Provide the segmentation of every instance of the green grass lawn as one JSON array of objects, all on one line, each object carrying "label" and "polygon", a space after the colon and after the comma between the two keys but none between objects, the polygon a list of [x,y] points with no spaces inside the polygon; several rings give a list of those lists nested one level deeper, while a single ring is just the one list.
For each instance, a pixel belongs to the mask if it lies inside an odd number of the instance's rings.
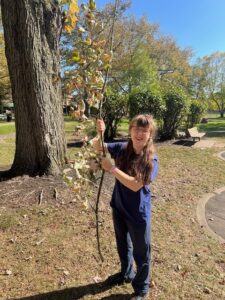
[{"label": "green grass lawn", "polygon": [[118,129],[116,130],[124,132],[128,132],[129,126],[129,119],[127,118],[121,118],[123,119],[119,122]]},{"label": "green grass lawn", "polygon": [[216,131],[225,131],[225,118],[215,117],[210,117],[212,118],[208,118],[208,123],[203,124],[199,124],[198,127],[201,131],[209,132]]},{"label": "green grass lawn", "polygon": [[[45,298],[44,293],[49,292],[52,299],[71,299],[71,294],[76,299],[92,300],[107,299],[116,299],[121,300],[128,299],[126,295],[132,292],[131,285],[114,287],[91,294],[95,278],[101,282],[110,274],[119,270],[109,203],[113,178],[106,174],[103,186],[100,235],[105,262],[100,262],[96,248],[94,213],[90,207],[84,205],[84,200],[88,199],[91,203],[95,203],[96,190],[86,189],[83,194],[74,193],[69,199],[65,193],[66,189],[64,185],[56,187],[60,197],[51,204],[44,200],[41,205],[37,205],[37,199],[42,187],[31,186],[28,190],[28,181],[34,179],[18,180],[12,183],[10,191],[8,183],[1,182],[1,188],[7,196],[2,197],[0,212],[0,244],[1,270],[0,299],[21,299],[27,296],[36,295],[40,298]],[[212,238],[198,223],[196,216],[196,209],[199,198],[206,193],[210,193],[223,186],[225,181],[224,163],[215,155],[219,149],[197,149],[164,144],[160,144],[157,148],[160,163],[159,174],[157,179],[152,186],[153,197],[152,216],[152,279],[154,284],[151,290],[151,299],[168,300],[184,299],[219,300],[225,298],[224,287],[225,278],[224,269],[224,246]],[[0,165],[8,165],[12,163],[15,147],[15,139],[7,137],[0,133]],[[79,122],[66,118],[65,123],[66,138],[74,138],[73,133]],[[202,130],[210,132],[211,121],[218,128],[224,127],[225,119],[211,118]],[[128,131],[128,119],[122,119],[118,131]],[[69,148],[67,154],[72,161],[79,148]],[[94,130],[94,124],[87,123],[88,131]],[[45,198],[50,187],[43,185]],[[0,129],[14,125],[0,123]],[[25,197],[21,197],[21,190],[25,189]],[[10,270],[13,274],[7,275],[6,270]],[[54,298],[54,291],[59,294]],[[26,204],[25,198],[31,200]],[[6,130],[4,134],[12,132]]]},{"label": "green grass lawn", "polygon": [[[0,135],[3,135],[13,133],[15,132],[15,123],[13,122],[0,122]],[[67,115],[64,119],[65,132],[68,133],[75,130],[75,128],[79,123],[79,121],[75,120],[70,117],[67,117]]]},{"label": "green grass lawn", "polygon": [[[15,151],[15,139],[11,137],[6,137],[5,135],[13,133],[15,133],[15,123],[13,122],[7,123],[9,122],[0,122],[0,166],[7,166],[12,164]],[[80,124],[80,122],[71,118],[66,116],[64,119],[64,126],[66,138],[66,140],[73,139],[73,134],[75,131],[76,126]],[[67,151],[67,155],[69,159],[69,160],[73,160],[74,158],[75,153],[77,152],[77,148],[68,148]],[[86,127],[88,127],[88,131],[91,131],[91,124]]]},{"label": "green grass lawn", "polygon": [[[15,132],[15,123],[13,122],[0,122],[0,135],[3,135],[13,133]],[[76,125],[77,126],[79,123],[79,121],[77,121],[71,118],[66,116],[64,119],[65,131],[65,132],[69,132],[74,131]]]},{"label": "green grass lawn", "polygon": [[15,123],[13,122],[0,122],[0,135],[3,135],[13,133],[15,132]]},{"label": "green grass lawn", "polygon": [[15,150],[15,139],[11,138],[10,139],[6,139],[2,140],[0,138],[0,145],[1,143],[0,150],[0,166],[7,166],[12,164],[14,156]]},{"label": "green grass lawn", "polygon": [[75,130],[75,128],[79,123],[79,121],[75,120],[68,116],[66,116],[65,118],[64,116],[64,120],[65,132],[70,132]]},{"label": "green grass lawn", "polygon": [[[220,131],[225,131],[225,118],[220,118],[219,115],[213,115],[212,114],[205,116],[209,118],[207,124],[198,124],[199,130],[207,133],[205,137],[215,140],[221,141],[225,141],[225,133]],[[14,140],[10,137],[3,140],[5,141],[0,140],[1,145],[0,152],[0,166],[8,165],[12,163],[15,147]],[[67,141],[75,139],[74,138],[75,127],[81,123],[79,121],[75,120],[68,116],[67,115],[64,119],[65,133]],[[0,138],[2,134],[3,135],[10,134],[15,132],[15,123],[13,122],[7,123],[9,122],[0,122]],[[129,127],[129,122],[128,118],[123,118],[118,126],[118,131],[127,132]],[[93,123],[84,123],[87,128],[86,133],[90,136],[95,134],[94,131],[95,131]],[[72,148],[68,149],[68,159],[73,159],[76,149]]]},{"label": "green grass lawn", "polygon": [[[46,183],[46,177],[41,182],[42,186],[36,187],[41,178],[18,179],[12,182],[12,188],[7,182],[0,182],[2,194],[8,194],[2,197],[0,211],[0,255],[1,259],[0,290],[0,299],[56,299],[69,300],[74,299],[93,300],[106,299],[111,300],[115,299],[122,300],[131,299],[126,295],[132,293],[132,288],[130,284],[105,288],[105,286],[94,282],[103,281],[109,275],[119,270],[118,255],[116,251],[114,232],[112,224],[111,211],[109,202],[112,189],[110,182],[115,180],[111,176],[106,174],[103,186],[100,215],[101,219],[100,233],[101,247],[104,258],[104,263],[99,260],[96,244],[95,215],[90,206],[84,206],[86,196],[90,204],[96,203],[96,191],[88,195],[89,189],[85,190],[83,195],[74,192],[71,196],[64,185],[56,186],[59,197],[52,202],[48,202],[45,198],[49,190],[53,194],[54,186],[52,180]],[[151,188],[154,196],[152,206],[152,266],[151,273],[153,282],[150,299],[155,300],[220,300],[225,299],[224,282],[225,278],[224,269],[224,246],[210,236],[205,229],[201,227],[196,218],[196,209],[199,199],[206,193],[211,193],[224,185],[225,180],[224,163],[215,154],[217,149],[197,149],[172,145],[162,145],[157,148],[160,164],[159,174]],[[44,188],[43,202],[39,205],[36,200]],[[12,271],[8,276],[6,270]],[[24,188],[26,193],[21,194]]]}]

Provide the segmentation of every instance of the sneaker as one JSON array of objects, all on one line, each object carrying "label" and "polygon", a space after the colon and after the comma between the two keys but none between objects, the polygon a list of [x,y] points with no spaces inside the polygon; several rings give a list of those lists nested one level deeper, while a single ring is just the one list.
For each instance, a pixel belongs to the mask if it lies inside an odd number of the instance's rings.
[{"label": "sneaker", "polygon": [[126,283],[131,283],[133,279],[134,278],[124,278],[122,274],[121,273],[121,272],[114,274],[110,276],[106,279],[106,284],[113,286],[114,285],[122,285]]},{"label": "sneaker", "polygon": [[148,299],[149,294],[148,293],[146,294],[135,295],[135,296],[130,299],[132,300],[144,300]]}]

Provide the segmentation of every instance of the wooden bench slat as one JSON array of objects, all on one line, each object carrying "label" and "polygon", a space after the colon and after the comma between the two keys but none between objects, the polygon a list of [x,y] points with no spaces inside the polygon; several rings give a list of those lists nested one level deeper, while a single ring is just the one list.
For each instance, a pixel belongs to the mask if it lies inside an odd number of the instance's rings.
[{"label": "wooden bench slat", "polygon": [[189,128],[188,131],[190,135],[190,137],[192,137],[195,142],[195,138],[198,138],[200,141],[200,138],[204,136],[206,133],[200,132],[199,133],[197,127],[192,127],[194,128]]}]

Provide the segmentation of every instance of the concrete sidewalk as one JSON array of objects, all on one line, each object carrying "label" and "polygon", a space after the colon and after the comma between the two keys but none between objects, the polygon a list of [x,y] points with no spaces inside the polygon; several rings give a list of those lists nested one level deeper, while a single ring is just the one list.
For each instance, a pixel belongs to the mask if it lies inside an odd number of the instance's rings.
[{"label": "concrete sidewalk", "polygon": [[225,142],[223,141],[218,141],[210,139],[201,139],[201,140],[194,143],[192,147],[195,148],[209,148],[214,147],[221,148],[225,148]]},{"label": "concrete sidewalk", "polygon": [[[210,194],[204,195],[200,200],[197,207],[197,217],[199,222],[201,226],[205,227],[211,236],[212,236],[221,242],[225,244],[225,187],[223,187]],[[225,151],[218,154],[219,159],[225,160]]]},{"label": "concrete sidewalk", "polygon": [[200,225],[206,229],[211,236],[218,240],[222,243],[225,244],[225,187],[222,188],[217,190],[213,193],[207,194],[200,199],[197,206],[197,217]]},{"label": "concrete sidewalk", "polygon": [[223,190],[211,197],[210,198],[207,202],[205,206],[205,215],[208,225],[214,233],[218,235],[225,240],[225,187],[224,190]]}]

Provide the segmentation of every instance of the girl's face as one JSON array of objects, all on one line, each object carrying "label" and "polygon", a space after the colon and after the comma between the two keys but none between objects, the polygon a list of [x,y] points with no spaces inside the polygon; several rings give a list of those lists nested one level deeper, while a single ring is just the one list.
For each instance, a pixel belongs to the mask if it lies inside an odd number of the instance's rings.
[{"label": "girl's face", "polygon": [[147,143],[150,138],[150,126],[145,127],[137,126],[136,123],[134,123],[131,128],[130,135],[131,133],[131,141],[132,139],[134,149],[138,152],[137,153],[141,151]]}]

